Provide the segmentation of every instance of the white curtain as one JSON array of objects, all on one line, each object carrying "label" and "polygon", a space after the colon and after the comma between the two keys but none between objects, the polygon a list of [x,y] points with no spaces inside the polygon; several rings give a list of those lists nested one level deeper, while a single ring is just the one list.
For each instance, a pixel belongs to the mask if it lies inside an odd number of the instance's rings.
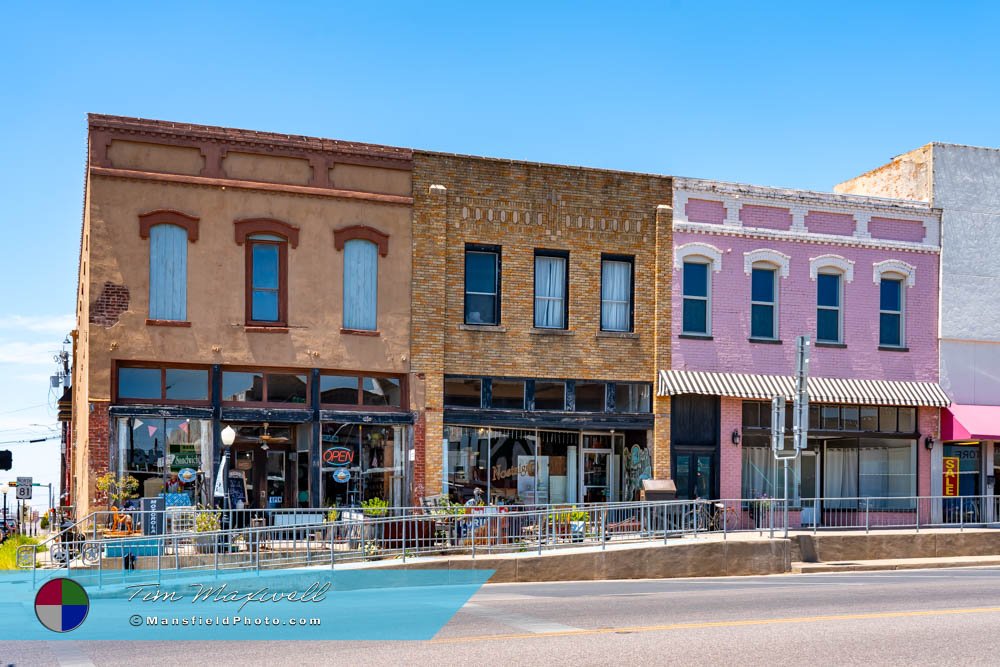
[{"label": "white curtain", "polygon": [[[848,449],[828,447],[825,452],[824,461],[824,473],[825,489],[824,496],[828,498],[847,498],[852,499],[858,497],[858,450],[853,448]],[[825,503],[828,508],[852,508],[856,506],[856,502],[852,500],[836,500]]]},{"label": "white curtain", "polygon": [[629,316],[631,293],[631,276],[632,266],[630,262],[618,261],[604,261],[603,265],[602,278],[602,292],[601,329],[608,331],[628,331],[630,327]]},{"label": "white curtain", "polygon": [[754,447],[744,447],[743,451],[742,464],[742,497],[752,499],[764,496],[775,497],[777,493],[777,489],[773,483],[774,475],[773,467],[775,462],[770,448]]},{"label": "white curtain", "polygon": [[344,328],[358,330],[374,331],[377,327],[377,290],[378,250],[375,243],[361,239],[351,239],[344,244],[344,268],[343,291],[344,310],[343,314]]},{"label": "white curtain", "polygon": [[566,259],[561,257],[537,256],[535,260],[535,327],[542,328],[565,328],[565,303]]},{"label": "white curtain", "polygon": [[159,224],[150,228],[149,299],[149,319],[182,321],[186,320],[187,252],[188,239],[187,230],[175,225]]}]

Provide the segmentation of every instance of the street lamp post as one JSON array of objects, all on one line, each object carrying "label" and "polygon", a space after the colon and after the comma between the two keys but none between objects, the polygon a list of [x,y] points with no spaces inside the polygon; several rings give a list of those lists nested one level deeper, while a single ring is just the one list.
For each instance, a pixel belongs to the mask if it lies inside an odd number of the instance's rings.
[{"label": "street lamp post", "polygon": [[7,494],[9,489],[6,485],[2,488],[3,498],[3,531],[6,532],[7,527],[8,523],[7,520],[8,516],[7,511]]}]

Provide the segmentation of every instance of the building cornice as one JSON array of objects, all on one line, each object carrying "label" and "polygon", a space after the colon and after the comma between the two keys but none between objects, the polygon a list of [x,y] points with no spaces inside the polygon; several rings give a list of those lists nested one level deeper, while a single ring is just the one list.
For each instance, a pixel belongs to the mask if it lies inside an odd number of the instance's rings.
[{"label": "building cornice", "polygon": [[703,234],[711,236],[724,236],[759,239],[789,241],[819,245],[895,250],[921,253],[940,254],[940,247],[934,245],[877,239],[818,234],[808,232],[773,230],[761,228],[739,227],[707,223],[679,222],[673,221],[673,231]]}]

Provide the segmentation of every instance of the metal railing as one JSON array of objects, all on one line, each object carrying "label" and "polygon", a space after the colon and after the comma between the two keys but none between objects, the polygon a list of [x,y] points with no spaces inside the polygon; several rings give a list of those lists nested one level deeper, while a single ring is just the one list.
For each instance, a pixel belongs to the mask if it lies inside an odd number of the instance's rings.
[{"label": "metal railing", "polygon": [[751,532],[779,538],[791,530],[849,529],[853,530],[955,528],[1000,523],[1000,500],[994,496],[817,498],[789,502],[786,526],[783,500],[769,498],[526,506],[347,508],[308,508],[261,510],[227,510],[172,508],[153,514],[130,510],[131,525],[112,512],[95,512],[88,516],[85,530],[66,529],[43,542],[41,551],[31,544],[18,547],[18,567],[84,569],[102,577],[113,571],[152,570],[256,569],[341,564],[451,554],[484,555],[572,548],[659,541],[685,536],[716,535],[727,540],[730,533]]}]

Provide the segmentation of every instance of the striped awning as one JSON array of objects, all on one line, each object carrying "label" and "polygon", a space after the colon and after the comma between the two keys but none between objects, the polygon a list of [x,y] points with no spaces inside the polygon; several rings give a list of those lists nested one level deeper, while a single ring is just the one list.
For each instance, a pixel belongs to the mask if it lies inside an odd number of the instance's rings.
[{"label": "striped awning", "polygon": [[[943,407],[950,405],[950,400],[938,383],[879,380],[868,380],[810,377],[808,383],[809,399],[813,402],[848,403],[867,405],[881,405]],[[791,401],[794,391],[794,377],[784,376],[674,370],[661,370],[659,374],[658,395],[696,394],[767,400],[780,395]]]}]

